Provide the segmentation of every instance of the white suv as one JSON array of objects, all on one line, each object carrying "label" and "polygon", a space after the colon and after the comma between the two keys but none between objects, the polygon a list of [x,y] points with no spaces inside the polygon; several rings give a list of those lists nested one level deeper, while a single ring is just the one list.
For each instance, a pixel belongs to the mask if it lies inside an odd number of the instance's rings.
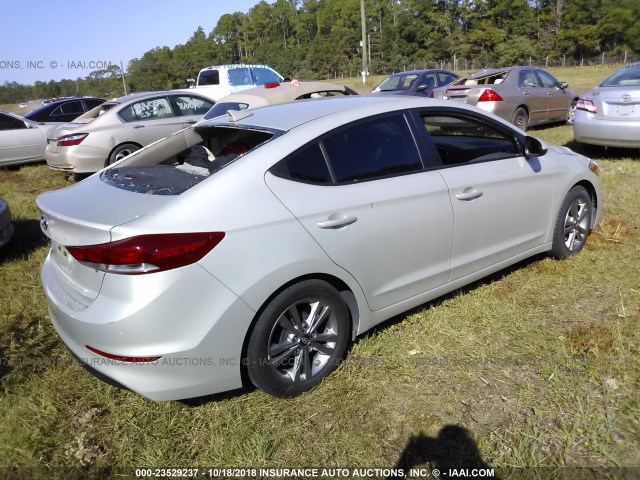
[{"label": "white suv", "polygon": [[216,101],[223,96],[242,90],[253,87],[275,82],[281,82],[285,80],[280,74],[267,65],[243,64],[228,64],[224,65],[211,66],[204,68],[199,72],[195,88],[202,94]]}]

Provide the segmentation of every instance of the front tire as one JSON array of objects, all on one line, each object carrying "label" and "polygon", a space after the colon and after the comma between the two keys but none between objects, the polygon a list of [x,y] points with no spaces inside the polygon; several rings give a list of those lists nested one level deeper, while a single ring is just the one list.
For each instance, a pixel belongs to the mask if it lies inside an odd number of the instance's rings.
[{"label": "front tire", "polygon": [[279,397],[289,397],[298,395],[311,389],[337,368],[347,350],[350,334],[350,322],[348,308],[335,288],[322,280],[308,280],[290,286],[275,297],[268,305],[258,319],[251,333],[247,349],[247,368],[250,380],[257,387],[272,395]]},{"label": "front tire", "polygon": [[591,197],[588,191],[582,186],[575,186],[568,193],[563,202],[558,215],[555,226],[552,244],[551,255],[557,259],[564,259],[581,251],[585,244],[590,231],[593,207]]}]

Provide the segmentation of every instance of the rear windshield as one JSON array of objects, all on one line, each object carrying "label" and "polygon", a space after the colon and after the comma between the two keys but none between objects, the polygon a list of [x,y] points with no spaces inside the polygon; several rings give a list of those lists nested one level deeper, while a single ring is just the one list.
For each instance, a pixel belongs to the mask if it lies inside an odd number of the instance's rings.
[{"label": "rear windshield", "polygon": [[280,132],[257,129],[215,125],[217,126],[201,126],[185,129],[138,151],[102,172],[101,179],[112,186],[133,192],[151,195],[178,195],[201,182],[271,139]]},{"label": "rear windshield", "polygon": [[618,86],[640,86],[640,66],[635,67],[629,67],[621,69],[616,72],[600,84],[601,87]]}]

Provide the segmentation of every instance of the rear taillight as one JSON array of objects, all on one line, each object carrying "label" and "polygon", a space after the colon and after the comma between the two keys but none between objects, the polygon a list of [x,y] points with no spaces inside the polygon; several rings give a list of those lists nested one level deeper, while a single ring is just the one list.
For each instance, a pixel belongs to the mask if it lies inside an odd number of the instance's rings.
[{"label": "rear taillight", "polygon": [[597,112],[597,108],[595,104],[592,100],[580,99],[579,99],[576,106],[576,109],[585,111],[589,113],[596,114]]},{"label": "rear taillight", "polygon": [[68,252],[78,261],[91,268],[101,271],[117,274],[143,274],[173,269],[195,263],[201,259],[225,238],[225,232],[200,232],[198,233],[179,233],[142,235],[108,243],[89,246],[79,246],[67,247]]},{"label": "rear taillight", "polygon": [[88,135],[86,132],[81,134],[77,134],[67,135],[60,137],[57,141],[57,146],[63,147],[66,146],[70,146],[79,145]]},{"label": "rear taillight", "polygon": [[478,102],[489,101],[503,101],[503,98],[497,93],[494,90],[490,89],[485,89],[478,100]]},{"label": "rear taillight", "polygon": [[431,90],[427,96],[429,98],[435,98],[434,92],[432,89],[432,92]]}]

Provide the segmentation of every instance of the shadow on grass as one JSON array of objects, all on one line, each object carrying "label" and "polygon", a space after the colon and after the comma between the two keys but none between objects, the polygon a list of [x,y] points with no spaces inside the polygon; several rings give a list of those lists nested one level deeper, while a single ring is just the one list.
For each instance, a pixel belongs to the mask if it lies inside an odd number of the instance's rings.
[{"label": "shadow on grass", "polygon": [[14,233],[9,243],[0,250],[0,263],[8,261],[22,258],[37,249],[48,244],[48,238],[41,232],[39,221],[35,220],[13,220],[14,229]]},{"label": "shadow on grass", "polygon": [[[447,425],[441,429],[437,437],[430,437],[421,432],[411,436],[395,466],[396,470],[402,469],[405,475],[401,477],[391,475],[387,480],[398,479],[404,479],[411,469],[429,463],[428,471],[432,472],[436,469],[440,471],[441,478],[447,478],[452,475],[458,478],[479,478],[479,471],[492,470],[490,466],[482,460],[479,450],[470,432],[464,427],[457,425]],[[484,476],[481,478],[498,479],[498,476]]]},{"label": "shadow on grass", "polygon": [[567,142],[563,145],[578,153],[590,158],[597,160],[607,160],[609,161],[624,160],[636,158],[640,159],[640,149],[636,148],[620,148],[591,145],[580,143],[574,140],[572,140]]}]

